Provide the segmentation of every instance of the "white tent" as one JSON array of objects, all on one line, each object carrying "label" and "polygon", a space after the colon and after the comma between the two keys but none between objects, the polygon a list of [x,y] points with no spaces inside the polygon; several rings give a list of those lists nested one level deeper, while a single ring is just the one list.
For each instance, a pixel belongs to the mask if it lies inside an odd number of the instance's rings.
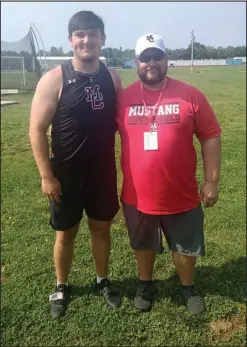
[{"label": "white tent", "polygon": [[[40,61],[41,63],[42,70],[45,71],[45,61],[46,63],[46,70],[50,70],[56,67],[66,60],[69,60],[73,58],[70,56],[46,56],[45,60],[44,57],[41,57]],[[105,57],[100,57],[100,60],[107,65],[107,61]]]},{"label": "white tent", "polygon": [[246,57],[235,57],[232,59],[242,59],[242,63],[246,63]]}]

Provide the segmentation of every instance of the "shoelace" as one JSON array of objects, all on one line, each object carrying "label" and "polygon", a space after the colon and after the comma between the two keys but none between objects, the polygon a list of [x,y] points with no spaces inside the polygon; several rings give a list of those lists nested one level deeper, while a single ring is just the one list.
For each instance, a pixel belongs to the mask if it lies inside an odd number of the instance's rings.
[{"label": "shoelace", "polygon": [[153,286],[152,283],[139,283],[137,287],[136,295],[139,296],[147,295],[147,296],[151,295],[153,290]]},{"label": "shoelace", "polygon": [[102,286],[102,288],[110,286],[110,281],[106,278],[102,280],[101,281],[99,284],[101,288]]},{"label": "shoelace", "polygon": [[186,292],[188,300],[190,300],[192,298],[199,297],[199,296],[195,288],[193,287],[188,289],[187,288]]},{"label": "shoelace", "polygon": [[107,279],[103,279],[100,283],[100,289],[103,295],[113,295],[111,296],[117,295],[117,292],[115,288],[111,284],[109,280],[109,279],[105,278]]}]

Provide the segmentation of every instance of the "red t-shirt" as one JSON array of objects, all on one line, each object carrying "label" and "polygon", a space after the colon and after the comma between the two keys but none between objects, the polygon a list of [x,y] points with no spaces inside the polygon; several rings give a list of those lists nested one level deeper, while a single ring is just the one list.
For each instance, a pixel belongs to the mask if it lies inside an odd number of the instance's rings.
[{"label": "red t-shirt", "polygon": [[157,106],[155,121],[157,125],[158,150],[144,150],[144,132],[150,132],[151,121],[143,102],[143,98],[147,108],[157,103],[161,91],[151,91],[144,88],[143,95],[141,89],[141,82],[137,81],[125,89],[120,91],[118,97],[118,113],[117,120],[118,128],[121,138],[121,164],[123,175],[123,180],[121,200],[126,203],[134,205],[139,211],[149,214],[173,214],[187,211],[196,207],[200,204],[196,174],[197,157],[193,142],[194,133],[200,141],[212,138],[221,134],[220,126],[210,105],[203,94],[195,88],[182,82],[168,77],[162,98]]}]

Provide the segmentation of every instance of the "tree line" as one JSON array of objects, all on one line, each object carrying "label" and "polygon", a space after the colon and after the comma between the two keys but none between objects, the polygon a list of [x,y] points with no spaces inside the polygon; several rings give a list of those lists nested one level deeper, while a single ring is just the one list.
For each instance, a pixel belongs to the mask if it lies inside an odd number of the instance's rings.
[{"label": "tree line", "polygon": [[[246,57],[246,46],[236,46],[220,47],[206,46],[198,42],[194,42],[193,47],[193,53],[194,59],[222,59],[238,57]],[[124,60],[129,59],[135,59],[135,53],[134,49],[127,49],[123,50],[122,47],[114,48],[109,47],[101,49],[101,56],[104,56],[111,65],[115,65],[122,64]],[[167,50],[168,56],[170,60],[181,60],[179,59],[190,60],[191,58],[191,44],[186,48],[175,49],[173,50],[168,48]],[[73,56],[73,52],[71,51],[64,53],[63,48],[58,46],[58,48],[53,46],[50,51],[45,53],[48,56]]]},{"label": "tree line", "polygon": [[[224,59],[238,57],[246,57],[246,46],[235,46],[221,47],[206,46],[198,42],[194,42],[193,49],[193,55],[194,59]],[[122,47],[114,48],[109,47],[107,48],[103,48],[101,52],[101,56],[104,56],[110,66],[122,66],[124,61],[135,58],[135,53],[134,49],[127,49],[123,50]],[[168,56],[170,60],[181,60],[179,59],[190,60],[191,58],[191,44],[186,48],[175,49],[173,50],[168,48],[167,50]],[[52,46],[49,51],[45,51],[45,56],[73,56],[73,51],[65,52],[62,47],[58,47]],[[21,52],[18,54],[14,52],[7,52],[1,51],[2,56],[25,56],[25,65],[27,64],[29,69],[31,67],[31,55],[26,52]],[[42,57],[44,55],[42,49],[40,53]],[[39,52],[37,55],[39,56]]]}]

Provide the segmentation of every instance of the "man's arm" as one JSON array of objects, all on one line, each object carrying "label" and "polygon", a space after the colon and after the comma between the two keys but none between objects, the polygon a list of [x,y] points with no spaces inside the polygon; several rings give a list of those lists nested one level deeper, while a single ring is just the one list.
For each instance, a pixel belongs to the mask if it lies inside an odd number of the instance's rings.
[{"label": "man's arm", "polygon": [[55,113],[62,84],[62,77],[61,68],[59,67],[46,73],[40,80],[36,89],[31,108],[30,121],[29,136],[34,156],[42,181],[42,185],[43,193],[50,198],[55,198],[59,200],[60,186],[59,182],[55,178],[51,169],[49,157],[49,149],[47,137],[47,131]]},{"label": "man's arm", "polygon": [[[123,90],[123,88],[120,76],[119,75],[116,70],[112,68],[108,68],[109,71],[112,77],[116,91],[119,94],[118,92],[122,90]],[[116,125],[115,132],[119,131],[118,130],[118,125],[116,121]],[[119,108],[118,101],[117,102],[117,114],[118,114],[119,110]],[[116,120],[118,117],[118,115],[117,116],[116,114]],[[120,95],[117,95],[117,100],[118,100],[118,96]]]},{"label": "man's arm", "polygon": [[218,201],[219,195],[218,184],[219,184],[221,168],[221,138],[222,137],[219,136],[206,140],[201,143],[201,148],[203,161],[204,171],[204,183],[201,189],[200,194],[202,200],[203,200],[205,207],[210,207],[214,205]]},{"label": "man's arm", "polygon": [[205,207],[210,207],[214,205],[218,200],[219,196],[218,184],[220,179],[221,165],[221,129],[219,124],[213,111],[211,106],[206,99],[204,95],[201,95],[198,107],[196,114],[195,122],[196,126],[196,134],[201,144],[201,149],[203,161],[204,173],[204,183],[201,188],[200,195]]},{"label": "man's arm", "polygon": [[222,137],[218,136],[201,142],[201,149],[203,161],[204,169],[204,180],[208,182],[212,182],[213,183],[218,184],[220,179],[221,165],[221,138]]},{"label": "man's arm", "polygon": [[120,76],[119,75],[116,70],[112,68],[108,68],[109,71],[112,77],[115,87],[115,88],[117,92],[122,89],[123,89],[123,88]]}]

